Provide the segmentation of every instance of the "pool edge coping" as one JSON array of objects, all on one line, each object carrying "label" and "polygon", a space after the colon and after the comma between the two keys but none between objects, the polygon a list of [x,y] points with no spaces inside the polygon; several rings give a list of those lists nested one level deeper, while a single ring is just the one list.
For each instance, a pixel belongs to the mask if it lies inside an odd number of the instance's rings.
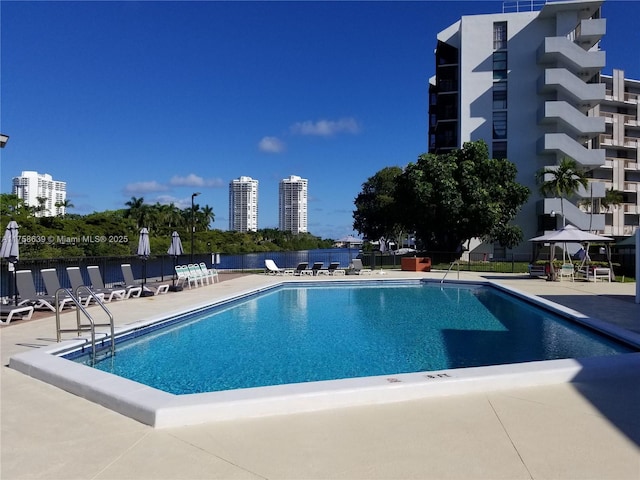
[{"label": "pool edge coping", "polygon": [[[11,368],[156,428],[167,428],[244,418],[298,413],[348,407],[406,401],[424,398],[496,391],[511,388],[548,385],[606,376],[640,368],[640,352],[614,356],[540,361],[513,364],[443,370],[282,385],[187,395],[175,395],[58,357],[57,354],[85,341],[68,340],[47,348],[20,353],[11,357],[9,364]],[[563,312],[578,322],[640,346],[639,335],[590,317],[547,300],[489,280],[481,281],[446,281],[449,285],[457,283],[492,286],[552,310]],[[272,285],[242,291],[213,303],[217,305],[291,283],[291,281],[282,281]],[[152,317],[125,325],[134,329],[138,324],[155,322]],[[199,304],[189,311],[202,309],[205,304]]]}]

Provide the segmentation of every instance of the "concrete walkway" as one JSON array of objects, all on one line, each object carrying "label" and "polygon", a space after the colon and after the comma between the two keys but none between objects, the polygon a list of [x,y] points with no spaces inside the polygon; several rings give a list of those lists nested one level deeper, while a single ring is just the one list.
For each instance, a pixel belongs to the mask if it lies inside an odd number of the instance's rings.
[{"label": "concrete walkway", "polygon": [[[205,425],[157,430],[3,366],[1,370],[1,463],[0,478],[5,480],[34,478],[59,479],[187,479],[223,478],[298,479],[392,479],[446,479],[640,479],[640,373],[615,375],[605,379],[470,395],[463,395],[310,413],[214,423]],[[636,284],[568,282],[554,282],[504,275],[484,275],[514,288],[543,297],[598,318],[640,332],[640,306],[633,302]],[[127,323],[152,314],[177,310],[185,306],[210,301],[281,280],[263,275],[249,275],[213,285],[171,294],[114,303],[109,306],[120,323]],[[16,321],[0,330],[2,365],[15,353],[52,344],[55,336],[54,316],[26,322]],[[442,276],[442,272],[430,274],[390,273],[384,277]],[[475,274],[461,273],[461,278],[478,278]]]}]

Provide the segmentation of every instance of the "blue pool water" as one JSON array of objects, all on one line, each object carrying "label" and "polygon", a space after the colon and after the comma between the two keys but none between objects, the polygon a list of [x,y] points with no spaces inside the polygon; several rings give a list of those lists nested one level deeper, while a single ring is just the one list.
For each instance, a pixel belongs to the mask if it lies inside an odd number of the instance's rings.
[{"label": "blue pool water", "polygon": [[[378,281],[372,286],[287,286],[223,307],[215,308],[194,318],[118,344],[116,355],[99,362],[93,367],[175,394],[198,393],[292,383],[426,371],[554,359],[612,355],[631,352],[630,348],[490,287],[478,286],[445,286],[425,284],[385,285]],[[75,360],[87,363],[86,357]]]}]

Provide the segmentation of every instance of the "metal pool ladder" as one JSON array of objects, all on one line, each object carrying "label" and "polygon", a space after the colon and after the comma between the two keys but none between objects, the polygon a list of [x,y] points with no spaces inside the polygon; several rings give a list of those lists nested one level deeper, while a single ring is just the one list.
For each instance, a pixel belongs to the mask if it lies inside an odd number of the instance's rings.
[{"label": "metal pool ladder", "polygon": [[460,271],[460,265],[458,260],[453,261],[455,262],[451,262],[451,264],[449,268],[441,280],[440,283],[443,284],[445,279],[449,273],[452,269],[454,265],[457,265],[458,267],[457,271],[458,281],[460,277],[459,275]]},{"label": "metal pool ladder", "polygon": [[[57,341],[61,343],[61,334],[64,333],[76,332],[79,337],[82,332],[90,331],[91,335],[91,361],[94,365],[96,358],[96,334],[95,327],[100,327],[109,326],[111,331],[102,338],[103,344],[105,339],[109,340],[110,348],[110,354],[115,355],[115,338],[114,318],[111,312],[107,308],[102,300],[87,286],[81,285],[76,289],[75,294],[69,289],[63,288],[58,289],[55,294],[56,321]],[[62,329],[60,319],[60,294],[65,293],[76,307],[76,315],[77,327],[74,329]],[[91,315],[82,303],[79,291],[82,289],[86,290],[90,299],[93,299],[104,311],[109,316],[109,323],[96,323]],[[89,323],[81,323],[81,312],[88,319]]]}]

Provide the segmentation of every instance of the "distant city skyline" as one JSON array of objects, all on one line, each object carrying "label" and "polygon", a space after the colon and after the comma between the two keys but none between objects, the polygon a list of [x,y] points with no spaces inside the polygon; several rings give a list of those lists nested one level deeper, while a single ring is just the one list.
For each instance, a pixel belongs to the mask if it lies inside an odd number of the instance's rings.
[{"label": "distant city skyline", "polygon": [[[46,172],[67,183],[67,198],[75,206],[68,213],[88,214],[94,211],[121,209],[132,196],[144,198],[146,203],[174,203],[181,208],[189,207],[192,193],[199,191],[198,204],[212,206],[216,219],[211,227],[225,230],[229,227],[228,186],[232,179],[247,174],[260,182],[259,228],[278,228],[278,182],[292,173],[309,180],[308,232],[326,238],[340,238],[353,233],[353,202],[365,181],[385,166],[405,166],[427,150],[428,79],[435,74],[436,33],[466,15],[501,13],[502,1],[419,1],[415,2],[0,2],[0,26],[2,30],[0,131],[11,139],[2,151],[1,192],[11,193],[11,180],[22,171]],[[640,2],[606,0],[602,9],[608,25],[601,47],[606,53],[606,75],[620,67],[628,78],[640,79],[639,59],[640,29],[628,27],[630,20],[640,18]]]}]

